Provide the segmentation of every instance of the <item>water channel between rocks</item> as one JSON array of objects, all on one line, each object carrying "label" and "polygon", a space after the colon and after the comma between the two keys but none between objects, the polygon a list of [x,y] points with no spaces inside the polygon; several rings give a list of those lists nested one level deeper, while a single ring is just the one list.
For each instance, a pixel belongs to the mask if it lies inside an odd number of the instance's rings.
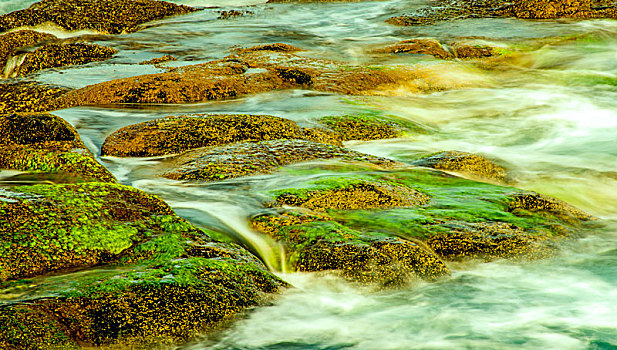
[{"label": "water channel between rocks", "polygon": [[[355,63],[404,64],[420,60],[412,54],[386,58],[365,54],[362,48],[417,37],[444,39],[461,36],[483,36],[498,39],[533,38],[598,32],[602,40],[541,49],[534,53],[534,64],[518,71],[482,70],[457,62],[468,78],[480,82],[476,88],[421,94],[401,89],[378,96],[345,96],[301,90],[278,91],[223,101],[188,105],[79,107],[53,112],[74,125],[91,151],[97,155],[106,136],[120,127],[165,116],[198,113],[238,113],[275,115],[308,125],[321,116],[360,113],[397,116],[418,123],[432,132],[387,140],[345,142],[345,146],[358,151],[406,162],[424,154],[445,150],[479,153],[502,160],[512,172],[516,187],[558,197],[600,218],[601,224],[592,235],[569,243],[555,258],[529,263],[502,261],[451,266],[454,273],[435,282],[417,282],[401,290],[375,291],[329,276],[288,271],[280,248],[251,232],[246,220],[263,210],[259,198],[269,190],[297,184],[324,174],[288,171],[205,184],[160,179],[156,175],[161,158],[98,158],[121,182],[160,196],[181,216],[195,224],[219,230],[244,243],[293,286],[269,306],[256,309],[230,327],[187,345],[185,349],[552,349],[617,349],[617,21],[601,20],[575,22],[474,19],[421,27],[396,27],[385,24],[383,19],[426,3],[419,1],[389,1],[345,3],[267,4],[257,1],[177,1],[184,4],[250,10],[255,14],[220,22],[216,8],[162,21],[139,32],[107,38],[101,43],[121,51],[112,60],[78,68],[40,72],[36,80],[76,88],[110,79],[161,71],[154,67],[134,64],[166,53],[178,57],[173,67],[203,62],[227,56],[230,47],[282,42],[308,49],[307,55]],[[2,13],[31,4],[27,1],[9,1],[0,6]],[[423,58],[422,64],[442,64]],[[442,74],[454,74],[445,66]]]}]

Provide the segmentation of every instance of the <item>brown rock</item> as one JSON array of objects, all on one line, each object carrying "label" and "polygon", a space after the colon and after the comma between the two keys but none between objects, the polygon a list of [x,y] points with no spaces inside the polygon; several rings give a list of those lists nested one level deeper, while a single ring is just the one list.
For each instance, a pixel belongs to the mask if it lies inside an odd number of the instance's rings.
[{"label": "brown rock", "polygon": [[275,141],[245,142],[222,146],[203,148],[189,151],[173,159],[170,170],[163,174],[164,177],[177,180],[192,180],[213,181],[257,174],[270,173],[285,165],[303,162],[312,160],[337,158],[349,161],[367,162],[385,168],[391,168],[403,165],[399,163],[388,159],[373,156],[331,145],[301,140],[273,140]]},{"label": "brown rock", "polygon": [[66,88],[41,84],[34,82],[18,82],[16,83],[8,83],[0,84],[0,114],[20,112],[42,112],[60,109],[58,99],[70,90]]},{"label": "brown rock", "polygon": [[505,181],[507,177],[506,169],[482,156],[470,153],[454,151],[447,151],[431,155],[413,162],[414,165],[428,167],[441,170],[459,172],[480,179],[501,181]]},{"label": "brown rock", "polygon": [[11,58],[16,50],[20,48],[29,46],[48,41],[53,41],[58,39],[54,35],[28,30],[19,30],[8,34],[0,35],[0,66],[4,71],[6,68],[7,61]]},{"label": "brown rock", "polygon": [[447,59],[452,57],[452,54],[445,49],[438,40],[430,38],[419,38],[417,39],[405,40],[393,45],[372,51],[378,53],[398,53],[421,54],[430,55],[442,59]]},{"label": "brown rock", "polygon": [[170,55],[166,55],[161,57],[150,59],[152,60],[145,60],[139,63],[141,65],[155,65],[171,61],[175,61],[178,59]]},{"label": "brown rock", "polygon": [[149,0],[44,0],[34,4],[28,8],[0,16],[0,32],[24,26],[35,26],[49,22],[53,23],[67,30],[95,30],[102,33],[117,34],[124,32],[135,32],[139,24],[174,15],[185,14],[196,10],[190,7],[161,1]]}]

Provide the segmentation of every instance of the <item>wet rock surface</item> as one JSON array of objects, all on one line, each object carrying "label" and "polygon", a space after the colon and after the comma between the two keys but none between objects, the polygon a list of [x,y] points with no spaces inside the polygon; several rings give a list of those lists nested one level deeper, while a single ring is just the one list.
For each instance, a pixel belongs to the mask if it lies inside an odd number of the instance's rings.
[{"label": "wet rock surface", "polygon": [[[496,186],[449,176],[435,171],[409,169],[402,171],[392,171],[384,174],[360,175],[353,177],[325,177],[292,189],[283,189],[272,192],[273,200],[266,205],[272,208],[279,208],[279,212],[260,215],[252,219],[253,228],[284,243],[297,268],[306,271],[340,270],[344,276],[354,280],[389,284],[406,283],[413,277],[430,278],[449,273],[443,261],[506,258],[529,260],[550,257],[556,250],[556,242],[578,231],[592,218],[560,201],[533,193],[520,193],[514,188]],[[400,270],[393,269],[387,259],[378,264],[376,247],[387,247],[389,253],[406,257],[398,261]],[[395,271],[408,271],[397,275]]]},{"label": "wet rock surface", "polygon": [[78,179],[84,180],[88,179],[105,182],[116,182],[115,178],[108,170],[95,160],[81,140],[75,129],[69,124],[60,118],[50,114],[9,114],[0,116],[0,169],[12,169],[33,172],[63,174]]},{"label": "wet rock surface", "polygon": [[72,65],[78,65],[110,59],[113,55],[117,53],[115,49],[94,44],[82,43],[57,43],[55,44],[49,44],[41,47],[32,52],[26,54],[22,62],[12,73],[16,76],[21,76],[30,74],[44,69],[60,67],[64,67]]},{"label": "wet rock surface", "polygon": [[401,137],[404,133],[423,132],[418,125],[410,121],[393,117],[385,117],[366,115],[344,115],[342,116],[331,116],[320,118],[319,121],[327,127],[338,133],[343,141],[356,140],[375,140]]},{"label": "wet rock surface", "polygon": [[[96,183],[23,186],[0,190],[0,251],[2,272],[0,286],[19,290],[24,284],[49,297],[0,305],[0,345],[6,348],[41,349],[122,344],[127,347],[177,343],[189,340],[204,330],[232,317],[245,308],[263,303],[286,284],[266,270],[259,260],[237,245],[216,242],[209,238],[208,232],[197,228],[175,215],[169,206],[156,197],[126,186]],[[17,279],[49,272],[102,264],[106,266],[86,273],[67,275],[66,282],[51,286]]]},{"label": "wet rock surface", "polygon": [[402,166],[402,164],[389,159],[377,157],[336,146],[302,140],[273,140],[275,141],[245,142],[223,146],[203,148],[189,151],[171,160],[170,169],[162,175],[167,178],[177,180],[191,180],[214,181],[245,176],[270,173],[286,165],[315,160],[334,159],[334,158],[352,162],[364,162],[387,168]]},{"label": "wet rock surface", "polygon": [[9,59],[10,59],[17,49],[37,44],[43,42],[56,40],[58,38],[53,35],[45,33],[42,33],[30,30],[21,30],[9,33],[0,36],[0,67],[5,71]]},{"label": "wet rock surface", "polygon": [[599,1],[586,0],[582,1],[576,0],[543,1],[521,0],[510,1],[492,0],[461,1],[457,0],[441,0],[435,2],[429,7],[424,8],[409,14],[388,18],[387,23],[404,26],[429,25],[444,21],[483,17],[513,17],[525,19],[546,19],[569,18],[579,19],[600,18],[617,18],[617,7],[613,4],[604,7]]},{"label": "wet rock surface", "polygon": [[56,100],[71,90],[67,88],[27,81],[20,81],[18,82],[12,82],[0,83],[0,114],[14,113],[39,112],[44,112],[59,109]]},{"label": "wet rock surface", "polygon": [[227,144],[244,141],[263,141],[281,139],[301,139],[305,138],[303,130],[293,121],[279,117],[252,115],[195,115],[193,116],[168,117],[125,127],[111,134],[105,141],[102,147],[102,154],[107,155],[127,157],[153,156],[180,153],[187,150],[202,147]]},{"label": "wet rock surface", "polygon": [[94,30],[102,33],[117,34],[124,32],[132,32],[137,30],[140,24],[170,16],[184,14],[196,11],[192,7],[161,1],[149,0],[106,0],[102,1],[94,0],[44,0],[34,4],[28,8],[0,16],[0,33],[15,28],[27,26],[31,27],[50,22],[66,30]]},{"label": "wet rock surface", "polygon": [[453,151],[444,151],[428,156],[412,162],[413,165],[428,167],[436,169],[456,172],[470,176],[477,179],[481,179],[505,182],[508,176],[506,169],[492,161],[480,155],[465,152]]},{"label": "wet rock surface", "polygon": [[244,50],[220,60],[178,68],[165,73],[145,75],[115,80],[88,86],[70,92],[58,100],[60,108],[88,105],[130,104],[139,103],[166,104],[190,103],[229,99],[281,89],[308,89],[325,92],[353,95],[383,94],[385,90],[400,86],[420,92],[437,91],[476,85],[478,82],[457,79],[453,76],[441,76],[434,67],[382,66],[352,66],[325,60],[312,59],[287,52],[290,48],[281,44],[272,44]]}]

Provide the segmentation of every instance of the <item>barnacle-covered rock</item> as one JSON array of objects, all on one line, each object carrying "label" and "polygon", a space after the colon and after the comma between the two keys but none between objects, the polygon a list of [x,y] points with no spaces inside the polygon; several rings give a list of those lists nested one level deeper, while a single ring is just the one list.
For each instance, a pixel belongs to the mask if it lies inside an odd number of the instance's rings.
[{"label": "barnacle-covered rock", "polygon": [[309,161],[338,158],[345,161],[370,163],[380,167],[387,168],[402,166],[403,164],[387,159],[369,155],[332,145],[301,140],[276,140],[272,141],[234,143],[229,145],[202,148],[189,151],[171,160],[170,169],[163,174],[164,177],[177,180],[194,180],[213,181],[250,175],[270,173],[285,165]]},{"label": "barnacle-covered rock", "polygon": [[153,156],[179,153],[191,149],[209,146],[220,145],[244,141],[261,141],[281,139],[299,139],[304,138],[303,130],[293,121],[275,116],[255,115],[201,115],[169,117],[127,126],[111,134],[102,145],[102,154],[122,157]]},{"label": "barnacle-covered rock", "polygon": [[499,165],[483,156],[471,153],[454,151],[444,151],[417,160],[412,163],[415,165],[428,167],[436,169],[456,172],[480,179],[499,181],[505,181],[507,177],[507,172],[505,168]]},{"label": "barnacle-covered rock", "polygon": [[23,10],[16,11],[0,16],[0,32],[26,26],[32,27],[50,22],[67,30],[93,30],[104,33],[114,34],[136,31],[140,24],[170,16],[189,13],[197,10],[187,6],[179,5],[163,1],[147,0],[42,0]]},{"label": "barnacle-covered rock", "polygon": [[58,117],[50,114],[9,114],[0,116],[0,169],[12,169],[33,172],[56,173],[70,175],[76,180],[93,180],[107,182],[116,182],[115,178],[107,169],[97,162],[84,145],[76,131],[70,124]]},{"label": "barnacle-covered rock", "polygon": [[57,102],[58,98],[67,93],[70,89],[33,82],[29,82],[21,81],[22,82],[0,83],[0,114],[4,114],[22,112],[44,112],[59,109]]}]

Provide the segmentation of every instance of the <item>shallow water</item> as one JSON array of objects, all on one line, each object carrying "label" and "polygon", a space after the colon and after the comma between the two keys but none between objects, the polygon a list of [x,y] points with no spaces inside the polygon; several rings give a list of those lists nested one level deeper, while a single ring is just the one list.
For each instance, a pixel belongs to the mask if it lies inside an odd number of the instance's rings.
[{"label": "shallow water", "polygon": [[[484,36],[509,43],[515,39],[594,33],[601,39],[542,47],[515,69],[484,71],[456,61],[450,64],[482,83],[476,88],[419,95],[401,88],[385,96],[351,97],[297,90],[273,92],[226,101],[177,106],[118,106],[106,108],[81,107],[54,112],[76,126],[88,147],[97,155],[106,136],[123,126],[169,115],[196,113],[244,113],[277,115],[308,125],[320,116],[357,113],[393,115],[417,122],[430,132],[390,140],[347,143],[349,148],[406,162],[422,154],[445,150],[476,152],[501,160],[512,170],[513,185],[561,198],[599,217],[601,223],[592,236],[571,243],[554,259],[526,264],[503,261],[451,266],[454,274],[435,283],[418,282],[398,291],[374,291],[327,276],[286,272],[284,258],[275,245],[255,239],[246,225],[247,218],[264,210],[259,201],[264,191],[305,181],[309,177],[290,171],[208,184],[191,184],[158,179],[160,159],[100,159],[123,182],[159,195],[191,222],[223,232],[247,245],[294,286],[272,305],[256,310],[228,329],[189,345],[188,349],[424,349],[612,349],[617,348],[617,136],[617,21],[535,22],[506,19],[476,19],[416,28],[401,28],[385,24],[383,19],[423,5],[423,1],[387,1],[351,3],[266,4],[262,1],[179,0],[174,2],[206,7],[203,11],[150,24],[138,33],[96,39],[121,51],[114,59],[77,68],[49,70],[36,75],[37,80],[75,88],[115,78],[161,71],[154,67],[135,64],[168,53],[180,58],[171,65],[192,64],[226,56],[232,47],[285,41],[308,50],[303,54],[355,63],[436,64],[437,60],[410,55],[386,57],[367,54],[367,49],[418,36],[446,39],[462,36]],[[217,20],[220,9],[247,9],[255,14],[226,20]],[[2,1],[0,13],[27,6],[33,1]]]}]

